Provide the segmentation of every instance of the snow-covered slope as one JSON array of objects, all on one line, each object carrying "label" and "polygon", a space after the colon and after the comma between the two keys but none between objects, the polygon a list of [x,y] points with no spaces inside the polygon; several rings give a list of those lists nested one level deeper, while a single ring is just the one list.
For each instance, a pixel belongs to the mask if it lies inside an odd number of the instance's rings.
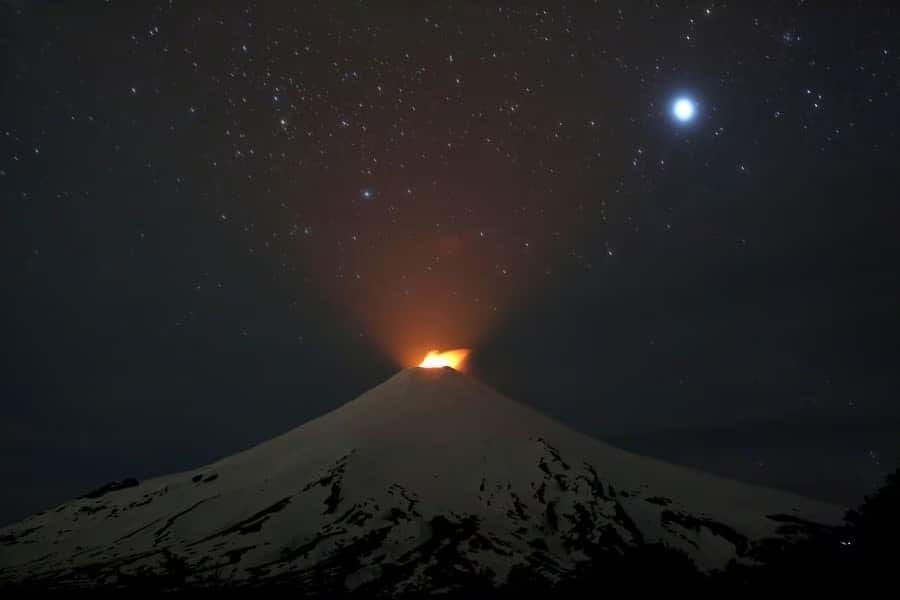
[{"label": "snow-covered slope", "polygon": [[500,584],[516,569],[557,580],[597,551],[617,552],[636,544],[662,542],[689,555],[702,570],[719,569],[733,559],[750,562],[764,541],[797,534],[815,523],[836,524],[842,517],[841,509],[784,493],[734,482],[631,454],[575,432],[452,369],[407,369],[337,410],[246,451],[190,471],[141,482],[123,481],[0,530],[0,581],[40,581],[42,585],[89,585],[127,583],[136,577],[161,576],[189,582],[280,582],[318,586],[326,580],[354,589],[410,590],[439,588],[466,575],[486,577]]}]

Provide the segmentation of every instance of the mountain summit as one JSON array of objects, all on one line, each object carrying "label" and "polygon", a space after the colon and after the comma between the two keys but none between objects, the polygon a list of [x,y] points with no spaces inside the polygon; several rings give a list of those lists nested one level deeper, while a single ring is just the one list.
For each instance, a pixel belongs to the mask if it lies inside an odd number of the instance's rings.
[{"label": "mountain summit", "polygon": [[622,451],[570,429],[452,369],[411,368],[401,372],[338,409],[257,446],[201,468],[144,481],[119,481],[0,530],[0,582],[29,583],[50,587],[127,585],[131,582],[165,581],[170,588],[205,584],[294,585],[309,590],[352,590],[384,593],[448,590],[475,579],[498,586],[521,573],[551,581],[562,580],[590,559],[647,544],[663,544],[686,555],[702,570],[722,569],[731,562],[753,563],[763,548],[841,520],[842,509],[781,492],[742,484]]}]

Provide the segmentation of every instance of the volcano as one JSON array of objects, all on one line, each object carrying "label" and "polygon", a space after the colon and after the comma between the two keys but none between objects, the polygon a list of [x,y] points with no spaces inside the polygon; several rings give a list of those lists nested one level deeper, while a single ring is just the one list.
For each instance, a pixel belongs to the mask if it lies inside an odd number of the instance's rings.
[{"label": "volcano", "polygon": [[756,563],[763,549],[841,521],[843,509],[782,492],[738,483],[626,452],[572,430],[450,368],[406,369],[336,410],[252,448],[197,469],[144,481],[122,480],[0,530],[0,582],[48,587],[103,587],[155,581],[168,588],[229,584],[237,586],[288,585],[308,592],[344,590],[386,595],[459,589],[474,579],[497,587],[523,574],[551,582],[563,580],[588,561],[652,543],[683,553],[702,571],[720,570],[733,563]]}]

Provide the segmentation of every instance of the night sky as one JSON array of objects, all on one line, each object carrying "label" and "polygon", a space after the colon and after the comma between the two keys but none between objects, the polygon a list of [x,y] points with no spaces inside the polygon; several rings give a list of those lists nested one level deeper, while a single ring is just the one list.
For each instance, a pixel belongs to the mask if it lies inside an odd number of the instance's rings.
[{"label": "night sky", "polygon": [[262,441],[342,404],[436,348],[472,347],[469,373],[577,429],[641,452],[850,504],[900,460],[898,382],[900,215],[900,9],[887,2],[737,1],[675,2],[338,2],[38,1],[0,3],[0,38],[4,60],[0,92],[0,272],[3,276],[0,393],[0,523],[19,518],[110,480],[186,469]]}]

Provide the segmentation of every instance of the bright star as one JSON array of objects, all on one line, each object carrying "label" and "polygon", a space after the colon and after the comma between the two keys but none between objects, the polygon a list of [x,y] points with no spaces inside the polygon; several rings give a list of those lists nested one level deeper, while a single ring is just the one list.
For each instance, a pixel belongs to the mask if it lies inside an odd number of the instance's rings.
[{"label": "bright star", "polygon": [[693,119],[696,111],[696,105],[690,98],[679,98],[673,103],[672,110],[673,114],[678,121],[685,123]]}]

